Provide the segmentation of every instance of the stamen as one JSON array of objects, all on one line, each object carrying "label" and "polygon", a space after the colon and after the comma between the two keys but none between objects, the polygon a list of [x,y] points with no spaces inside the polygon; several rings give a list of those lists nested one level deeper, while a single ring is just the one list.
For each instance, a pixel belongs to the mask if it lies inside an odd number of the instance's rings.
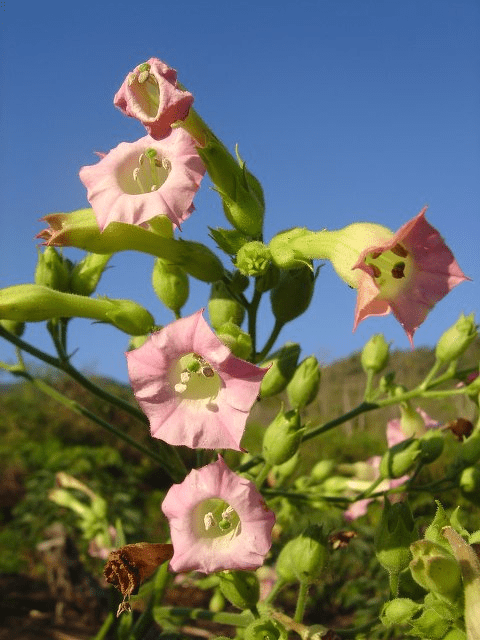
[{"label": "stamen", "polygon": [[204,522],[205,530],[207,531],[216,525],[216,522],[212,512],[208,512],[204,517]]},{"label": "stamen", "polygon": [[203,366],[201,370],[202,375],[204,375],[204,377],[209,378],[214,377],[215,373],[213,369],[208,365],[209,366]]},{"label": "stamen", "polygon": [[381,271],[378,266],[370,264],[369,266],[370,266],[373,272],[373,277],[375,278],[379,278],[381,275]]},{"label": "stamen", "polygon": [[400,279],[405,277],[404,271],[405,267],[405,263],[404,262],[400,262],[396,264],[395,264],[391,271],[392,277],[396,279]]},{"label": "stamen", "polygon": [[136,167],[133,171],[132,175],[135,182],[139,185],[141,192],[145,193],[146,191],[145,185],[143,183],[141,178],[140,177],[140,168]]},{"label": "stamen", "polygon": [[128,86],[132,86],[136,79],[136,74],[132,72],[132,73],[129,74],[127,82],[128,84]]},{"label": "stamen", "polygon": [[151,68],[149,63],[144,63],[138,66],[138,80],[139,84],[143,84],[149,77],[150,73],[150,68]]},{"label": "stamen", "polygon": [[408,256],[408,252],[402,245],[398,244],[396,244],[391,250],[394,254],[400,257],[404,258]]},{"label": "stamen", "polygon": [[233,507],[230,504],[222,513],[222,519],[229,519],[233,513],[234,511]]},{"label": "stamen", "polygon": [[376,259],[381,256],[383,252],[382,251],[378,251],[376,252],[372,252],[374,253],[370,254],[372,259]]},{"label": "stamen", "polygon": [[187,390],[187,385],[182,383],[178,383],[174,385],[174,388],[177,393],[182,393]]}]

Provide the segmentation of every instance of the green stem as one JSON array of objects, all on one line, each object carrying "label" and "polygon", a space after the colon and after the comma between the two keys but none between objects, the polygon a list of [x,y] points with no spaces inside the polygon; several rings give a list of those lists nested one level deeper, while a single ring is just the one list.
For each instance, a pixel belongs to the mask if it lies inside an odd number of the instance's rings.
[{"label": "green stem", "polygon": [[426,390],[428,387],[430,383],[442,365],[442,363],[437,360],[435,360],[434,364],[423,381],[420,385],[421,390]]},{"label": "green stem", "polygon": [[273,345],[277,339],[285,323],[276,320],[272,332],[265,345],[261,352],[257,355],[255,361],[260,362],[265,358],[270,351]]},{"label": "green stem", "polygon": [[272,465],[268,463],[264,462],[263,466],[256,478],[255,483],[257,490],[261,488],[271,469],[273,465]]},{"label": "green stem", "polygon": [[374,375],[374,371],[368,368],[367,373],[367,377],[364,395],[364,401],[367,402],[371,399],[372,394],[372,390]]},{"label": "green stem", "polygon": [[378,486],[383,482],[384,478],[380,477],[373,481],[372,483],[368,488],[357,496],[356,497],[352,502],[354,502],[370,497],[376,488]]},{"label": "green stem", "polygon": [[286,581],[280,578],[278,578],[269,594],[267,596],[264,601],[264,604],[267,605],[272,604],[278,594],[281,590],[287,583]]},{"label": "green stem", "polygon": [[115,620],[115,616],[114,616],[113,612],[109,612],[108,616],[106,618],[97,634],[91,640],[104,640],[110,628]]},{"label": "green stem", "polygon": [[306,433],[303,437],[302,442],[315,437],[339,425],[344,423],[362,413],[378,408],[380,405],[377,403],[362,402],[362,403],[342,416],[327,422],[317,427]]},{"label": "green stem", "polygon": [[248,318],[248,333],[250,334],[252,341],[252,361],[255,362],[257,361],[256,354],[256,325],[257,315],[258,309],[262,295],[263,294],[256,289],[254,289],[252,299],[247,308]]},{"label": "green stem", "polygon": [[247,627],[254,618],[250,612],[237,613],[225,612],[213,612],[208,610],[198,609],[192,609],[185,607],[161,606],[153,609],[154,618],[158,624],[162,625],[162,621],[169,618],[183,618],[195,620],[207,620],[221,624],[240,627]]},{"label": "green stem", "polygon": [[297,602],[296,608],[294,616],[294,621],[298,623],[302,622],[305,610],[306,604],[306,599],[308,591],[309,583],[303,580],[300,584]]}]

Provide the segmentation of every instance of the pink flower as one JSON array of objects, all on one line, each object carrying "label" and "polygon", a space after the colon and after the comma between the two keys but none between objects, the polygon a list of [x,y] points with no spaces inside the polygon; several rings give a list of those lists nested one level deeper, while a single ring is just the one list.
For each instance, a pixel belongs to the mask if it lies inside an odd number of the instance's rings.
[{"label": "pink flower", "polygon": [[241,450],[240,443],[250,409],[257,397],[262,379],[267,370],[236,358],[211,330],[200,312],[176,321],[155,333],[140,347],[126,354],[130,380],[137,400],[149,419],[152,435],[173,445],[183,445],[193,448],[225,448]]},{"label": "pink flower", "polygon": [[253,570],[260,566],[271,546],[271,533],[275,520],[274,514],[266,505],[252,482],[233,473],[219,456],[217,461],[202,468],[192,470],[182,483],[173,485],[163,501],[162,509],[169,521],[174,552],[170,565],[171,570],[177,572],[198,571],[206,573],[232,569]]},{"label": "pink flower", "polygon": [[172,123],[186,118],[194,99],[191,93],[185,90],[181,90],[177,85],[177,72],[163,62],[156,58],[150,58],[147,62],[137,66],[126,78],[114,98],[114,104],[124,113],[141,121],[151,136],[158,140],[170,134]]},{"label": "pink flower", "polygon": [[364,271],[358,283],[358,293],[354,325],[354,330],[362,320],[369,316],[385,315],[392,312],[405,330],[413,347],[413,334],[436,303],[440,300],[454,287],[468,278],[463,273],[450,250],[446,245],[437,230],[428,223],[425,218],[426,206],[417,216],[405,224],[388,241],[380,238],[378,242],[364,249],[353,268]]},{"label": "pink flower", "polygon": [[113,221],[139,225],[143,225],[156,216],[166,215],[177,228],[194,210],[193,199],[205,172],[205,168],[197,152],[192,137],[182,129],[177,129],[161,141],[156,141],[148,135],[132,143],[123,142],[103,157],[97,164],[82,167],[79,175],[87,190],[87,197],[95,212],[98,224],[102,231]]}]

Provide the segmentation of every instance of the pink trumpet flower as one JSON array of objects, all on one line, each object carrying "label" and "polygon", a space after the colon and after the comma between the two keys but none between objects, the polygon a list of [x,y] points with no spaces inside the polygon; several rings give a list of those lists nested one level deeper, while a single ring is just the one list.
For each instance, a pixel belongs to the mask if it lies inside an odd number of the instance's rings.
[{"label": "pink trumpet flower", "polygon": [[201,310],[190,316],[177,320],[154,334],[140,347],[126,354],[130,380],[137,400],[149,419],[152,436],[174,445],[183,445],[193,448],[225,448],[241,450],[240,444],[249,412],[258,395],[261,382],[267,370],[237,358],[216,336],[205,321]]},{"label": "pink trumpet flower", "polygon": [[217,461],[202,468],[192,470],[182,483],[173,485],[163,501],[162,509],[169,521],[174,554],[170,564],[171,570],[177,572],[197,571],[208,573],[224,570],[253,570],[260,566],[271,546],[271,533],[275,520],[274,514],[266,505],[253,483],[231,471],[220,456]]}]

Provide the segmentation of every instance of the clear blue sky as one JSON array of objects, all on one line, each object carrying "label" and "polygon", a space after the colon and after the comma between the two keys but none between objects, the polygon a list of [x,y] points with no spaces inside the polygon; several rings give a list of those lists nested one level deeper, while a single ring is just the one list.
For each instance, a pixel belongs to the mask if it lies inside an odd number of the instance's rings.
[{"label": "clear blue sky", "polygon": [[[211,1],[178,3],[106,1],[17,3],[7,0],[0,9],[1,85],[0,129],[1,141],[0,203],[2,211],[0,286],[32,281],[36,261],[35,236],[44,226],[37,220],[47,213],[88,207],[85,190],[78,178],[80,166],[96,162],[94,151],[107,151],[123,140],[132,141],[144,135],[144,128],[113,108],[112,98],[129,70],[154,55],[176,68],[181,82],[194,94],[196,109],[231,149],[238,142],[241,154],[264,185],[267,203],[265,236],[268,241],[276,232],[294,225],[334,229],[359,220],[375,221],[396,229],[429,203],[428,220],[441,231],[465,273],[475,280],[459,286],[438,304],[414,336],[416,345],[432,345],[461,312],[479,311],[480,243],[479,197],[480,193],[480,6],[477,0],[361,0]],[[279,339],[302,341],[305,356],[314,352],[324,363],[358,350],[373,333],[382,332],[395,348],[408,348],[407,338],[393,317],[368,319],[352,334],[355,294],[326,266],[320,277],[312,305],[305,315],[284,329]],[[75,319],[71,324],[70,348],[80,347],[74,361],[81,368],[126,380],[125,335],[110,327]],[[97,292],[114,297],[130,297],[147,307],[163,325],[171,319],[153,295],[150,283],[152,257],[126,253],[116,255]],[[226,226],[218,199],[205,180],[196,199],[197,212],[183,225],[183,237],[208,243],[207,226]],[[206,303],[207,285],[194,286],[184,314],[192,313]],[[25,338],[50,351],[49,342],[43,325],[29,325]],[[271,324],[266,301],[262,333],[266,337]],[[14,350],[2,342],[0,359],[12,358]],[[80,253],[72,251],[69,256],[78,260]]]}]

